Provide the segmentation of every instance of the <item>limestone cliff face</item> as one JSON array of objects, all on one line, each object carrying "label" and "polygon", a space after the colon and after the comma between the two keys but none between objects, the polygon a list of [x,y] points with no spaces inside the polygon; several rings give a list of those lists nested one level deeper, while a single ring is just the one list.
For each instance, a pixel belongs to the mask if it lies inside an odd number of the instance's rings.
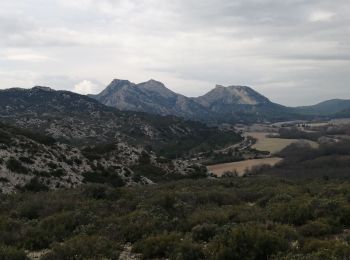
[{"label": "limestone cliff face", "polygon": [[162,115],[172,115],[190,119],[202,119],[210,117],[211,115],[210,111],[200,105],[193,100],[184,96],[173,92],[165,87],[163,83],[153,80],[138,84],[131,83],[130,81],[124,80],[118,80],[116,79],[111,82],[107,88],[97,95],[90,95],[94,98],[105,105],[117,108],[121,110],[127,110],[144,112]]},{"label": "limestone cliff face", "polygon": [[225,87],[218,84],[214,89],[209,92],[201,97],[195,98],[195,101],[201,104],[206,107],[210,108],[214,103],[219,103],[227,105],[249,105],[253,106],[263,104],[267,104],[272,103],[268,99],[252,89],[252,88],[244,86],[233,86]]},{"label": "limestone cliff face", "polygon": [[123,110],[127,110],[144,112],[163,115],[174,115],[189,119],[210,123],[217,123],[228,122],[232,123],[239,122],[256,122],[269,120],[274,117],[277,112],[287,112],[288,109],[273,103],[267,98],[250,88],[245,86],[232,86],[226,87],[218,85],[212,90],[205,95],[195,98],[191,98],[175,93],[167,88],[160,82],[153,80],[138,84],[132,83],[126,80],[113,80],[109,86],[99,94],[91,96],[103,104]]}]

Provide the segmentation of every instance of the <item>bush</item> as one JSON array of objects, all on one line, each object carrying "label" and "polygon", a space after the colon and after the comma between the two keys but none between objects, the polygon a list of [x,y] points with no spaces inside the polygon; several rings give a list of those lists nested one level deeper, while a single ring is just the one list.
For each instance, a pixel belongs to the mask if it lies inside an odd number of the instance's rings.
[{"label": "bush", "polygon": [[[141,239],[157,232],[165,230],[169,223],[164,222],[164,216],[156,214],[153,214],[145,210],[134,210],[129,213],[123,216],[112,216],[103,220],[109,223],[108,229],[105,234],[108,238],[112,239],[116,239],[120,241],[133,243]],[[128,205],[131,201],[127,201]]]},{"label": "bush", "polygon": [[106,187],[101,185],[88,185],[84,187],[84,189],[83,194],[90,198],[97,199],[105,199],[107,195],[106,194]]},{"label": "bush", "polygon": [[104,184],[108,184],[113,186],[114,187],[120,187],[125,185],[125,183],[121,177],[120,178],[119,174],[112,169],[111,170],[107,170],[103,169],[103,170],[92,172],[87,172],[83,173],[85,183],[86,182],[97,183]]},{"label": "bush", "polygon": [[49,247],[50,243],[54,241],[50,233],[47,231],[43,229],[36,227],[31,227],[26,230],[25,237],[23,243],[25,248],[29,250],[33,250],[35,251],[47,248]]},{"label": "bush", "polygon": [[10,181],[8,179],[4,177],[0,177],[0,183],[7,183]]},{"label": "bush", "polygon": [[23,162],[23,163],[30,164],[34,164],[34,161],[30,158],[22,156],[18,158],[20,159],[19,160]]},{"label": "bush", "polygon": [[318,256],[317,260],[318,259],[349,259],[350,257],[350,247],[348,244],[341,241],[325,241],[313,239],[312,240],[306,241],[305,245],[303,246],[302,251],[306,254],[313,254]]},{"label": "bush", "polygon": [[316,221],[312,221],[300,227],[300,231],[299,229],[300,234],[301,234],[306,237],[315,237],[331,234],[333,230],[331,226],[318,220]]},{"label": "bush", "polygon": [[137,176],[143,176],[148,178],[155,182],[163,181],[167,179],[168,176],[165,176],[166,172],[162,169],[158,167],[151,164],[138,164],[140,165],[135,165],[131,167],[131,169],[135,174]]},{"label": "bush", "polygon": [[217,231],[218,226],[215,224],[201,224],[203,225],[198,225],[193,228],[192,229],[192,236],[193,240],[198,241],[202,241],[207,242],[214,237]]},{"label": "bush", "polygon": [[1,129],[0,130],[0,142],[1,144],[5,144],[7,145],[11,144],[11,138],[10,134],[6,132]]},{"label": "bush", "polygon": [[311,209],[311,205],[306,202],[300,201],[295,201],[295,200],[288,203],[270,205],[271,215],[272,219],[279,222],[287,224],[300,225],[301,225],[305,224],[308,220],[312,220],[314,217],[314,212],[312,208]]},{"label": "bush", "polygon": [[25,184],[21,189],[23,191],[39,192],[44,191],[48,191],[49,189],[46,185],[42,183],[38,177],[35,177],[31,179],[29,183]]},{"label": "bush", "polygon": [[243,225],[238,227],[229,229],[215,238],[209,245],[209,254],[215,259],[269,259],[269,257],[280,252],[288,251],[288,241],[286,240],[278,234],[265,228],[251,225]]},{"label": "bush", "polygon": [[0,260],[29,260],[29,258],[28,258],[23,250],[17,249],[18,248],[2,245],[0,245]]},{"label": "bush", "polygon": [[170,234],[161,234],[153,236],[151,236],[139,242],[135,245],[135,251],[142,253],[144,258],[148,259],[151,258],[167,258],[173,253],[177,246],[180,242],[181,238],[181,234],[172,233]]},{"label": "bush", "polygon": [[188,239],[181,241],[175,248],[173,252],[171,253],[170,258],[171,259],[177,259],[196,260],[200,260],[205,259],[205,256],[203,250],[200,245],[194,243]]},{"label": "bush", "polygon": [[82,151],[82,153],[85,157],[91,161],[97,160],[101,158],[104,155],[116,149],[116,148],[115,144],[111,143],[107,143],[109,144],[102,144],[94,146],[85,147]]},{"label": "bush", "polygon": [[104,237],[96,236],[79,235],[70,239],[62,244],[56,244],[53,246],[53,250],[42,258],[44,260],[52,260],[87,259],[118,259],[120,254],[121,246],[111,241]]},{"label": "bush", "polygon": [[29,171],[28,170],[25,166],[23,166],[21,162],[16,159],[12,157],[7,161],[6,165],[9,170],[16,173],[24,174],[28,174]]},{"label": "bush", "polygon": [[199,208],[193,212],[190,216],[187,217],[187,220],[191,226],[199,225],[202,224],[211,223],[220,225],[226,223],[229,219],[230,216],[228,211],[222,208],[216,207],[210,207],[212,208],[205,209],[201,209]]},{"label": "bush", "polygon": [[21,221],[10,219],[12,218],[4,217],[0,217],[0,247],[1,245],[14,246],[19,247],[20,245],[19,241],[22,241],[23,237],[23,226]]},{"label": "bush", "polygon": [[51,170],[50,175],[54,177],[60,177],[66,175],[66,173],[62,168],[58,168],[60,169]]}]

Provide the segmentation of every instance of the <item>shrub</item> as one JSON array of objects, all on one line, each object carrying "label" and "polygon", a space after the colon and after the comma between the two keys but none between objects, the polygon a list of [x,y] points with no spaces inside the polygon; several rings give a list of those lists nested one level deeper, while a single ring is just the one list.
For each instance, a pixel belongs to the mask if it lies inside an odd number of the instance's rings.
[{"label": "shrub", "polygon": [[206,178],[208,175],[208,171],[206,167],[205,166],[197,165],[193,165],[189,167],[190,169],[190,170],[186,176],[187,177],[193,179]]},{"label": "shrub", "polygon": [[91,172],[87,172],[83,173],[85,183],[86,182],[96,183],[105,184],[109,184],[113,186],[114,187],[120,187],[125,185],[125,183],[118,173],[113,171],[114,170],[101,170],[99,171]]},{"label": "shrub", "polygon": [[192,213],[187,219],[190,225],[193,226],[207,223],[220,224],[218,225],[223,224],[227,222],[230,216],[228,211],[222,208],[216,207],[210,207],[212,208],[205,209],[201,209],[199,208]]},{"label": "shrub", "polygon": [[28,258],[23,250],[17,249],[18,248],[2,245],[0,245],[0,260],[29,260],[29,258]]},{"label": "shrub", "polygon": [[[153,215],[149,212],[145,210],[135,210],[121,217],[117,215],[118,216],[112,216],[104,220],[109,223],[108,230],[104,234],[109,238],[113,239],[117,239],[124,242],[131,242],[133,243],[141,239],[157,232],[160,232],[166,229],[168,223],[164,223],[164,216],[160,215]],[[127,203],[130,204],[129,200]]]},{"label": "shrub", "polygon": [[4,177],[0,177],[0,183],[6,183],[10,181],[8,179]]},{"label": "shrub", "polygon": [[313,239],[305,242],[305,244],[302,249],[303,253],[306,254],[311,254],[311,253],[318,256],[317,260],[318,259],[349,259],[350,257],[350,247],[348,244],[341,241],[325,241]]},{"label": "shrub", "polygon": [[112,188],[108,186],[104,185],[96,184],[92,184],[88,185],[84,185],[82,193],[84,197],[91,198],[97,200],[117,200],[121,197],[120,190],[118,189]]},{"label": "shrub", "polygon": [[139,158],[139,163],[142,164],[150,164],[151,162],[151,158],[149,154],[147,152],[143,151],[142,152]]},{"label": "shrub", "polygon": [[100,159],[102,156],[103,155],[108,153],[116,149],[116,148],[115,144],[111,143],[113,144],[108,143],[110,144],[102,144],[94,146],[90,146],[86,147],[82,150],[82,154],[88,159],[91,161]]},{"label": "shrub", "polygon": [[196,260],[200,260],[205,259],[205,256],[203,251],[200,245],[194,243],[188,239],[185,239],[178,244],[174,249],[170,256],[170,259],[177,259]]},{"label": "shrub", "polygon": [[135,174],[137,176],[144,176],[150,179],[155,182],[162,181],[166,180],[167,176],[165,176],[166,172],[162,169],[158,167],[151,164],[138,164],[140,165],[135,165],[131,167],[131,169]]},{"label": "shrub", "polygon": [[207,242],[212,238],[214,237],[217,231],[218,226],[215,224],[206,224],[205,222],[205,224],[194,226],[196,227],[192,228],[192,236],[193,240],[198,241],[202,241]]},{"label": "shrub", "polygon": [[312,220],[314,218],[314,214],[310,204],[307,203],[302,201],[292,201],[288,203],[270,205],[271,215],[272,218],[276,221],[287,224],[301,225],[305,224],[308,220]]},{"label": "shrub", "polygon": [[30,164],[34,164],[34,161],[30,158],[21,156],[20,158],[19,156],[19,160],[23,162],[23,163]]},{"label": "shrub", "polygon": [[215,238],[209,245],[208,252],[215,259],[269,259],[270,256],[288,250],[288,241],[276,233],[265,228],[251,225],[244,225],[238,227],[229,229]]},{"label": "shrub", "polygon": [[302,226],[301,226],[299,231],[303,236],[310,237],[310,236],[315,237],[331,234],[333,230],[331,226],[318,220],[314,221],[312,221]]},{"label": "shrub", "polygon": [[44,260],[51,260],[74,259],[118,259],[120,253],[121,247],[117,244],[111,241],[104,237],[96,236],[79,235],[72,238],[62,244],[56,244],[53,246],[53,250],[42,258]]},{"label": "shrub", "polygon": [[3,216],[5,217],[0,217],[0,248],[2,244],[10,246],[19,246],[21,245],[17,242],[22,240],[23,238],[23,229],[22,222],[17,220],[13,220],[7,216]]},{"label": "shrub", "polygon": [[38,177],[34,177],[26,184],[22,187],[21,186],[21,190],[25,191],[38,192],[44,191],[48,191],[49,189],[46,185],[42,183]]},{"label": "shrub", "polygon": [[50,233],[47,231],[38,227],[31,227],[26,230],[24,239],[23,243],[25,248],[29,250],[33,250],[35,251],[43,249],[48,248],[51,242],[53,242],[53,239]]},{"label": "shrub", "polygon": [[66,172],[61,168],[53,170],[49,173],[49,174],[54,177],[60,177],[66,175]]},{"label": "shrub", "polygon": [[24,166],[23,166],[21,162],[16,159],[12,157],[7,161],[6,165],[7,167],[7,168],[13,172],[19,173],[22,174],[28,174],[28,169]]},{"label": "shrub", "polygon": [[174,251],[177,246],[180,242],[181,236],[180,234],[173,233],[169,234],[165,233],[166,234],[161,234],[153,236],[151,236],[139,242],[135,245],[135,251],[142,253],[144,258],[148,259],[151,258],[168,258]]}]

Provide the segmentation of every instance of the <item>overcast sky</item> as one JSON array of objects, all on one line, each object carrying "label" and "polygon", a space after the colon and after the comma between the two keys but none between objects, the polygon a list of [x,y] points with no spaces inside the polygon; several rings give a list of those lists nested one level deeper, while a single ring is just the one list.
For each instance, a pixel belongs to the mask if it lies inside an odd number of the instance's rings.
[{"label": "overcast sky", "polygon": [[332,98],[350,98],[350,0],[139,0],[0,0],[0,88],[19,87],[31,87],[35,85],[43,85],[58,89],[66,89],[85,94],[100,92],[113,78],[126,79],[138,83],[152,78],[161,81],[173,91],[190,96],[199,96],[213,88],[215,84],[251,86],[274,101],[287,105],[305,105]]}]

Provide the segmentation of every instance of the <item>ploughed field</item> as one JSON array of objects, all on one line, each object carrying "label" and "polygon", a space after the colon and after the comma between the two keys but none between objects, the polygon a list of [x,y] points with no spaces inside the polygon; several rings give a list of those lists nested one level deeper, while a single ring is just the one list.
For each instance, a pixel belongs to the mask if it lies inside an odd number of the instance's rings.
[{"label": "ploughed field", "polygon": [[274,157],[275,158],[254,159],[236,162],[219,164],[208,166],[207,167],[210,172],[219,177],[221,177],[224,173],[229,172],[235,172],[240,176],[244,176],[245,172],[250,170],[254,167],[264,165],[268,165],[273,166],[277,164],[278,162],[282,161],[282,158]]}]

